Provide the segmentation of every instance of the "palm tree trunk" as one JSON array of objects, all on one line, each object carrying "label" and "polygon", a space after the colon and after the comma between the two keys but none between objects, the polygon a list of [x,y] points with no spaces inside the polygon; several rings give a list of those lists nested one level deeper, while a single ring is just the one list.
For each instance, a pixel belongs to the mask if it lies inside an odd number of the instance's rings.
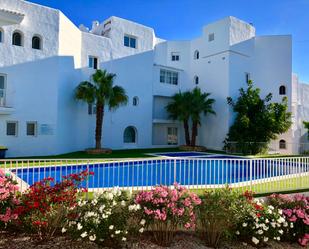
[{"label": "palm tree trunk", "polygon": [[184,120],[183,122],[185,135],[185,141],[187,146],[190,146],[190,140],[189,127],[188,120]]},{"label": "palm tree trunk", "polygon": [[97,103],[96,108],[96,128],[95,133],[96,149],[101,149],[102,130],[103,119],[104,115],[104,104],[100,103]]},{"label": "palm tree trunk", "polygon": [[196,144],[196,138],[197,134],[198,124],[197,122],[193,122],[192,127],[191,142],[191,146],[193,146],[193,148]]}]

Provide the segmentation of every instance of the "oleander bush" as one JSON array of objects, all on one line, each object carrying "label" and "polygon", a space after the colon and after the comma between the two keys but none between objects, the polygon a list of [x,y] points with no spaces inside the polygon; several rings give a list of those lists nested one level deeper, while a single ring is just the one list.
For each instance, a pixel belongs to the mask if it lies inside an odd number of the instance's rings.
[{"label": "oleander bush", "polygon": [[0,229],[4,229],[10,226],[22,232],[30,233],[37,240],[47,240],[57,235],[70,237],[71,239],[89,241],[108,247],[119,248],[130,238],[138,238],[144,231],[151,236],[158,245],[169,246],[173,241],[176,232],[187,230],[191,232],[196,231],[208,246],[218,247],[221,241],[228,239],[236,239],[244,243],[248,243],[256,247],[263,247],[271,240],[277,241],[296,242],[305,247],[309,245],[309,198],[302,195],[282,195],[274,194],[268,197],[266,202],[253,198],[253,192],[241,193],[228,187],[221,189],[206,191],[199,197],[185,188],[177,184],[170,186],[157,186],[148,191],[139,191],[133,196],[127,192],[115,188],[111,190],[98,192],[86,199],[83,193],[88,190],[82,188],[82,182],[88,179],[92,172],[84,171],[78,174],[73,174],[66,176],[59,182],[50,177],[34,184],[25,193],[19,193],[17,184],[10,175],[4,173],[0,168]]},{"label": "oleander bush", "polygon": [[298,194],[289,196],[289,195],[274,194],[268,197],[268,203],[274,207],[279,208],[283,210],[283,214],[288,222],[289,222],[289,226],[285,228],[285,234],[286,232],[285,240],[295,242],[297,241],[301,245],[306,247],[309,243],[309,197],[305,197],[304,195]]},{"label": "oleander bush", "polygon": [[80,183],[85,180],[88,176],[92,174],[87,171],[84,171],[78,174],[73,174],[63,177],[62,182],[55,182],[54,178],[50,177],[35,183],[21,196],[21,202],[18,208],[19,218],[19,222],[25,231],[36,235],[36,239],[41,240],[47,240],[53,237],[55,233],[59,232],[67,220],[71,210],[77,206]]},{"label": "oleander bush", "polygon": [[172,187],[160,186],[155,187],[149,191],[139,191],[135,198],[135,203],[141,206],[142,216],[146,223],[146,229],[151,232],[156,243],[162,246],[169,246],[172,242],[176,231],[183,228],[188,229],[194,229],[196,225],[196,207],[201,204],[201,199],[195,194],[189,191],[185,188],[175,183]]},{"label": "oleander bush", "polygon": [[252,204],[249,204],[246,197],[242,195],[239,191],[233,190],[227,186],[226,188],[222,189],[218,189],[206,191],[202,196],[202,204],[198,208],[198,214],[197,212],[198,219],[197,226],[199,234],[206,243],[206,245],[211,246],[217,248],[221,240],[230,237],[235,225],[236,221],[241,219],[239,210],[247,209]]},{"label": "oleander bush", "polygon": [[236,230],[236,234],[239,240],[253,245],[256,247],[263,247],[270,240],[280,241],[284,233],[284,228],[288,227],[289,223],[286,220],[281,209],[276,208],[270,205],[266,205],[262,200],[254,200],[250,194],[251,193],[246,192],[245,196],[247,197],[247,200],[250,205],[240,209],[240,214]]},{"label": "oleander bush", "polygon": [[18,189],[16,181],[14,181],[10,175],[11,174],[5,174],[0,168],[0,229],[3,229],[7,227],[7,225],[18,219],[18,213],[16,208],[19,203],[18,197],[17,194]]},{"label": "oleander bush", "polygon": [[[139,219],[136,213],[140,209],[140,205],[132,203],[128,193],[115,188],[115,189],[95,194],[92,200],[83,200],[79,201],[77,206],[71,214],[67,222],[61,232],[69,234],[72,238],[91,241],[96,243],[115,248],[120,248],[122,242],[126,241],[129,233],[132,229],[138,227],[139,232],[142,233],[145,225],[145,220]],[[135,223],[132,221],[136,218]]]}]

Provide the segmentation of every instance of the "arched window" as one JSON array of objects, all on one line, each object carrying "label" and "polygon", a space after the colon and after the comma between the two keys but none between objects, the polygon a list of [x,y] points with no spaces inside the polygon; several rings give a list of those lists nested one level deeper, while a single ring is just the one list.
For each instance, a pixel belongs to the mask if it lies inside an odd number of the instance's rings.
[{"label": "arched window", "polygon": [[136,133],[137,133],[135,128],[136,127],[131,126],[127,127],[124,131],[124,143],[136,143]]},{"label": "arched window", "polygon": [[199,83],[199,78],[200,77],[196,76],[194,78],[194,82],[197,86]]},{"label": "arched window", "polygon": [[4,33],[2,29],[0,27],[0,43],[2,43],[4,39]]},{"label": "arched window", "polygon": [[195,50],[194,55],[194,59],[197,60],[199,59],[199,51],[197,50]]},{"label": "arched window", "polygon": [[16,46],[23,46],[23,37],[22,33],[18,32],[20,31],[16,31],[13,33],[12,40],[12,44]]},{"label": "arched window", "polygon": [[283,85],[282,84],[279,88],[279,94],[282,95],[286,95],[286,87]]},{"label": "arched window", "polygon": [[136,95],[133,99],[133,106],[137,106],[139,103],[139,99]]},{"label": "arched window", "polygon": [[40,37],[36,35],[37,36],[33,36],[32,41],[32,48],[35,49],[40,50],[42,48],[42,44],[41,39]]},{"label": "arched window", "polygon": [[279,148],[282,149],[286,149],[286,141],[282,139],[282,140],[279,141]]}]

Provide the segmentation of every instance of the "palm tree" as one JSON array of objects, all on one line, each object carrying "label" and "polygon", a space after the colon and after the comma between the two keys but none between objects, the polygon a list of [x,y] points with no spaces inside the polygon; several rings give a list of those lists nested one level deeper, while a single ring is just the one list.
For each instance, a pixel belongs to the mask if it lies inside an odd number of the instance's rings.
[{"label": "palm tree", "polygon": [[178,120],[182,122],[184,127],[186,145],[190,145],[189,123],[190,115],[190,92],[186,92],[184,93],[180,92],[172,96],[172,100],[166,107],[167,112],[169,113],[169,117],[173,119],[174,120]]},{"label": "palm tree", "polygon": [[215,102],[215,100],[210,98],[209,99],[210,93],[202,93],[200,89],[200,88],[195,87],[191,93],[190,91],[191,99],[191,113],[190,115],[192,122],[191,142],[191,146],[195,147],[196,143],[196,139],[198,128],[201,122],[201,114],[202,112],[205,116],[208,114],[215,114],[215,113],[212,106]]},{"label": "palm tree", "polygon": [[105,70],[97,70],[91,77],[91,82],[85,81],[81,82],[77,87],[75,91],[75,98],[86,102],[89,104],[96,104],[96,123],[95,138],[96,144],[95,148],[99,150],[101,149],[102,129],[104,114],[105,106],[108,106],[109,110],[116,109],[122,105],[126,105],[128,101],[128,98],[125,91],[122,87],[113,85],[116,74],[109,73]]}]

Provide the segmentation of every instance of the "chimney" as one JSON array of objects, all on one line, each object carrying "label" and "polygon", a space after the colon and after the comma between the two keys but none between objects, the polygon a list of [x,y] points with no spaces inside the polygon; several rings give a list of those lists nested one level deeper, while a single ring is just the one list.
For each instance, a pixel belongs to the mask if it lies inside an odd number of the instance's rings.
[{"label": "chimney", "polygon": [[92,31],[96,29],[99,25],[99,21],[93,21],[92,24]]},{"label": "chimney", "polygon": [[85,32],[89,32],[89,28],[84,25],[85,24],[80,24],[79,27],[80,31]]}]

